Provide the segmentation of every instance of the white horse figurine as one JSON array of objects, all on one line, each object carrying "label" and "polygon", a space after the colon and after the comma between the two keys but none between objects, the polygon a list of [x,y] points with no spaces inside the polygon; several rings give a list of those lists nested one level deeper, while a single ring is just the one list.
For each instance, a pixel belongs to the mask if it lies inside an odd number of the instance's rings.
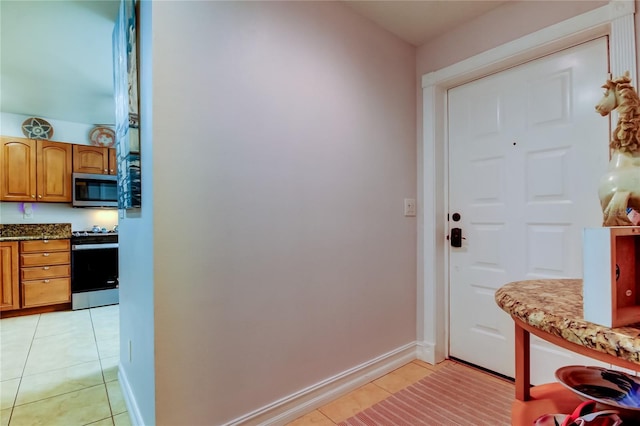
[{"label": "white horse figurine", "polygon": [[604,117],[616,108],[619,115],[618,123],[613,133],[610,147],[612,151],[607,173],[601,179],[599,187],[599,196],[603,212],[603,226],[607,227],[616,226],[633,226],[627,215],[627,207],[640,212],[640,98],[630,83],[631,79],[628,70],[623,76],[615,79],[610,79],[602,86],[605,90],[604,96],[595,108]]}]

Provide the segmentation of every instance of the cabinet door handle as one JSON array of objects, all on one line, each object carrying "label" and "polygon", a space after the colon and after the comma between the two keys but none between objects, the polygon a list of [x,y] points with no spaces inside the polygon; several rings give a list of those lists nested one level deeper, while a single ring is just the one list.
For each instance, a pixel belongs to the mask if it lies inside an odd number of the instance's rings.
[{"label": "cabinet door handle", "polygon": [[51,281],[48,279],[43,280],[44,283],[48,283]]},{"label": "cabinet door handle", "polygon": [[43,239],[43,243],[47,244],[48,242],[49,244],[49,240],[45,239],[44,241]]},{"label": "cabinet door handle", "polygon": [[43,253],[44,258],[45,257],[47,257],[51,254],[47,253]]},{"label": "cabinet door handle", "polygon": [[104,173],[107,173],[109,171],[106,169],[104,169]]},{"label": "cabinet door handle", "polygon": [[35,194],[33,194],[32,193],[31,198],[35,198]]},{"label": "cabinet door handle", "polygon": [[38,194],[38,198],[42,198],[42,197],[41,193],[39,196]]},{"label": "cabinet door handle", "polygon": [[44,269],[42,270],[48,270],[51,268],[47,266],[46,266],[42,268]]}]

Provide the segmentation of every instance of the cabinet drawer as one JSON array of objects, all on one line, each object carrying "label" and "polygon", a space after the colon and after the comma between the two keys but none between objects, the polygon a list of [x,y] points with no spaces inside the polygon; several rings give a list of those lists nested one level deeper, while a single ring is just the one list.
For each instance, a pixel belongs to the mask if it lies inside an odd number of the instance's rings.
[{"label": "cabinet drawer", "polygon": [[70,251],[64,252],[53,252],[31,253],[20,253],[20,267],[44,266],[49,265],[70,264]]},{"label": "cabinet drawer", "polygon": [[43,266],[27,268],[21,268],[20,273],[20,277],[22,281],[42,279],[58,277],[69,277],[71,274],[70,264],[64,264],[66,265],[61,265]]},{"label": "cabinet drawer", "polygon": [[23,287],[22,295],[24,308],[38,306],[49,305],[59,303],[65,303],[70,301],[70,278],[57,278],[41,280],[25,281],[22,283]]},{"label": "cabinet drawer", "polygon": [[20,253],[35,252],[70,251],[70,239],[59,239],[57,240],[40,240],[20,241]]}]

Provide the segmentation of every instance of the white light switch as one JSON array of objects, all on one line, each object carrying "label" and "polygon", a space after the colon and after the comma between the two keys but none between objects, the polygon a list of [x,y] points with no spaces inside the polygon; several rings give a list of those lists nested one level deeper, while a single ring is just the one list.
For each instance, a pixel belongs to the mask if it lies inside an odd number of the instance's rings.
[{"label": "white light switch", "polygon": [[405,198],[404,201],[404,216],[410,217],[411,216],[416,216],[416,201],[415,199]]}]

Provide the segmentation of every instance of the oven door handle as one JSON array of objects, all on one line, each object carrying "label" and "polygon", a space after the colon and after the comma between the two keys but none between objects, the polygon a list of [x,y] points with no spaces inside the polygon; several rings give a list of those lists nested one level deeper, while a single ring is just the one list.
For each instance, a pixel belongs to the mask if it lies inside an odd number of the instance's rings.
[{"label": "oven door handle", "polygon": [[118,243],[105,243],[103,244],[78,244],[72,245],[72,251],[90,250],[97,249],[109,249],[118,248]]}]

